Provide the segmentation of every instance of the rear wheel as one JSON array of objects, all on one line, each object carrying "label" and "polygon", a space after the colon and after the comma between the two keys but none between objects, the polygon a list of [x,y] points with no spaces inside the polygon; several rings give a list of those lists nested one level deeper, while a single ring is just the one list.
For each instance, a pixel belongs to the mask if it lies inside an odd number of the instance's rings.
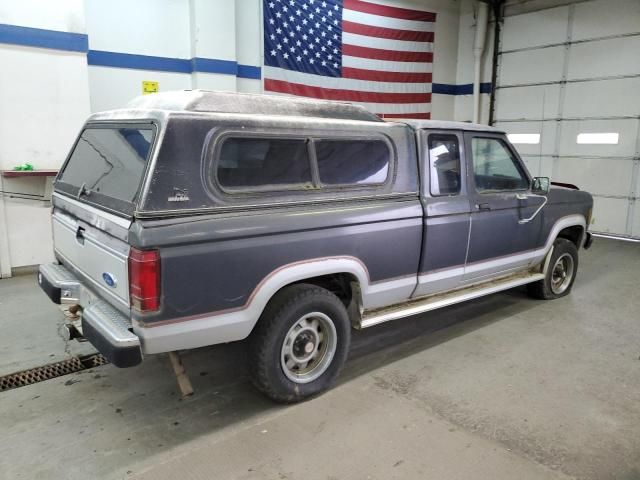
[{"label": "rear wheel", "polygon": [[350,341],[350,322],[344,305],[334,294],[325,289],[310,284],[297,284],[283,289],[269,303],[250,338],[250,366],[254,385],[272,399],[281,402],[295,402],[317,394],[327,389],[332,385],[347,357]]},{"label": "rear wheel", "polygon": [[569,294],[576,277],[578,266],[578,251],[576,246],[569,240],[562,238],[558,238],[554,243],[554,247],[545,278],[537,282],[528,285],[528,293],[535,298],[548,300],[562,297]]}]

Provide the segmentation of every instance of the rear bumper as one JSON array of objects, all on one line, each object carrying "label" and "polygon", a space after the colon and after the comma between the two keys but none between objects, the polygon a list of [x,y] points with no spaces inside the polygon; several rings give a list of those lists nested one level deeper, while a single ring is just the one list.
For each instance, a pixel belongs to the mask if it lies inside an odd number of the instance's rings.
[{"label": "rear bumper", "polygon": [[[89,340],[95,348],[117,367],[130,367],[141,363],[143,358],[140,338],[133,333],[130,319],[117,310],[108,303],[92,295],[83,295],[87,289],[71,272],[62,265],[52,263],[39,266],[38,281],[42,289],[55,304],[82,304],[82,335]],[[92,299],[84,301],[85,297]]]}]

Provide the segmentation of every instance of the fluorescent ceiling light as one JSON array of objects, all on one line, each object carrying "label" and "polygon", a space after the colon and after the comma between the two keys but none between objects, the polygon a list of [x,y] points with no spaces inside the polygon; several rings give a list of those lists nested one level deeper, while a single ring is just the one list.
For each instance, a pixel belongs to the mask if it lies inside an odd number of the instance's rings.
[{"label": "fluorescent ceiling light", "polygon": [[520,133],[518,134],[509,134],[507,135],[510,142],[514,144],[540,144],[540,134],[532,134]]},{"label": "fluorescent ceiling light", "polygon": [[578,144],[619,144],[619,133],[581,133],[577,135],[577,140],[576,140]]}]

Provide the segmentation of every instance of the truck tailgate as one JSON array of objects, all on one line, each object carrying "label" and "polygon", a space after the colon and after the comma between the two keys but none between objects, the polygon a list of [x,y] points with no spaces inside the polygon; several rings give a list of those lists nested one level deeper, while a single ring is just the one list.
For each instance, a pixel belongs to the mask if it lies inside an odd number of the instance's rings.
[{"label": "truck tailgate", "polygon": [[56,209],[52,217],[54,243],[57,256],[69,267],[75,270],[90,287],[106,299],[110,299],[120,307],[129,308],[128,263],[129,245],[125,242],[66,212]]}]

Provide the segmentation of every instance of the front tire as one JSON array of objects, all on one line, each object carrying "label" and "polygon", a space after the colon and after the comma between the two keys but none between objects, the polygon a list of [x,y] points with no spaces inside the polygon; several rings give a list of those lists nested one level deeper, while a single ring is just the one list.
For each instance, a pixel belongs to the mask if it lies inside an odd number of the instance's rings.
[{"label": "front tire", "polygon": [[285,288],[276,294],[266,307],[250,338],[250,367],[253,384],[261,391],[275,401],[286,403],[296,402],[320,393],[331,387],[347,357],[350,343],[351,326],[345,306],[334,294],[318,286],[307,284],[297,284]]},{"label": "front tire", "polygon": [[575,280],[578,268],[578,250],[574,243],[567,239],[563,238],[558,238],[554,243],[554,247],[545,278],[537,282],[527,285],[528,293],[535,298],[547,300],[559,298],[569,294]]}]

